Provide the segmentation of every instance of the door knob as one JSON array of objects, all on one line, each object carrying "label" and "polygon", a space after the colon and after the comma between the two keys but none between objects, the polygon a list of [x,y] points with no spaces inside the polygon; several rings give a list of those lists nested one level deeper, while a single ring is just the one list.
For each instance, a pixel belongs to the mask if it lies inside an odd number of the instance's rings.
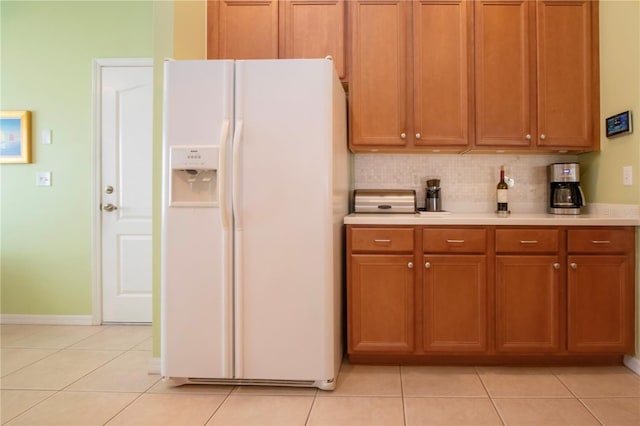
[{"label": "door knob", "polygon": [[115,207],[114,205],[110,203],[103,206],[103,210],[108,211],[106,212],[111,212],[118,209],[116,205]]},{"label": "door knob", "polygon": [[405,138],[406,140],[406,132],[405,134],[404,132],[400,134],[400,138],[404,140]]}]

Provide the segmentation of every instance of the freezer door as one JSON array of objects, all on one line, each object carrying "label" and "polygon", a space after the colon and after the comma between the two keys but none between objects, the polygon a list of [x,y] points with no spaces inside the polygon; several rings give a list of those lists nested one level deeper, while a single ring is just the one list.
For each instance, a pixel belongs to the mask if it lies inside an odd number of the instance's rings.
[{"label": "freezer door", "polygon": [[[236,378],[249,379],[290,380],[317,380],[335,378],[335,367],[337,316],[334,253],[332,170],[334,130],[334,79],[333,62],[326,60],[282,60],[278,61],[236,61],[236,137],[234,141],[235,288]],[[340,114],[345,115],[343,92],[342,101]]]},{"label": "freezer door", "polygon": [[[161,289],[161,368],[163,376],[177,378],[233,378],[232,351],[232,225],[230,179],[231,139],[233,120],[233,61],[169,61],[165,63],[163,139],[162,262]],[[188,192],[214,184],[218,186],[210,190],[211,196]],[[198,169],[199,162],[216,168],[216,172],[202,173]],[[171,179],[185,179],[178,183]]]}]

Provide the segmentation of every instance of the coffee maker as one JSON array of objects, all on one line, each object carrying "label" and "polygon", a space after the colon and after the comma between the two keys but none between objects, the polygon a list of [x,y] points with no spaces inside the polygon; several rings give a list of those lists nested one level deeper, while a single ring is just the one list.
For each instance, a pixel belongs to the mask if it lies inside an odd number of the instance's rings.
[{"label": "coffee maker", "polygon": [[552,214],[580,214],[582,208],[586,203],[580,184],[579,163],[553,163],[548,166],[549,198],[548,212]]}]

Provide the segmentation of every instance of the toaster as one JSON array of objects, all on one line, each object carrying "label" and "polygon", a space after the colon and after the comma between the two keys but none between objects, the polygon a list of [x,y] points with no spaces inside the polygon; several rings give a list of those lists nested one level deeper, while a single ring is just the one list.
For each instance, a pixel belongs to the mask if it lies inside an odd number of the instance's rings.
[{"label": "toaster", "polygon": [[416,213],[416,190],[385,190],[363,189],[358,189],[354,191],[354,212],[357,213]]}]

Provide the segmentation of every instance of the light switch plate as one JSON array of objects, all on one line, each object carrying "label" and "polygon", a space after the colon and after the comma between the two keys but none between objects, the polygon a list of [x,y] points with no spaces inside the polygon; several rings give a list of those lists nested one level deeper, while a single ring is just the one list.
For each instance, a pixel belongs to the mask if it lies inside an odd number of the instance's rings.
[{"label": "light switch plate", "polygon": [[41,131],[41,143],[44,144],[51,144],[52,142],[52,133],[51,129],[46,129]]},{"label": "light switch plate", "polygon": [[51,174],[50,170],[45,172],[37,172],[36,177],[36,185],[39,186],[51,186]]},{"label": "light switch plate", "polygon": [[632,171],[632,166],[624,166],[623,169],[623,185],[626,186],[630,186],[633,184]]}]

